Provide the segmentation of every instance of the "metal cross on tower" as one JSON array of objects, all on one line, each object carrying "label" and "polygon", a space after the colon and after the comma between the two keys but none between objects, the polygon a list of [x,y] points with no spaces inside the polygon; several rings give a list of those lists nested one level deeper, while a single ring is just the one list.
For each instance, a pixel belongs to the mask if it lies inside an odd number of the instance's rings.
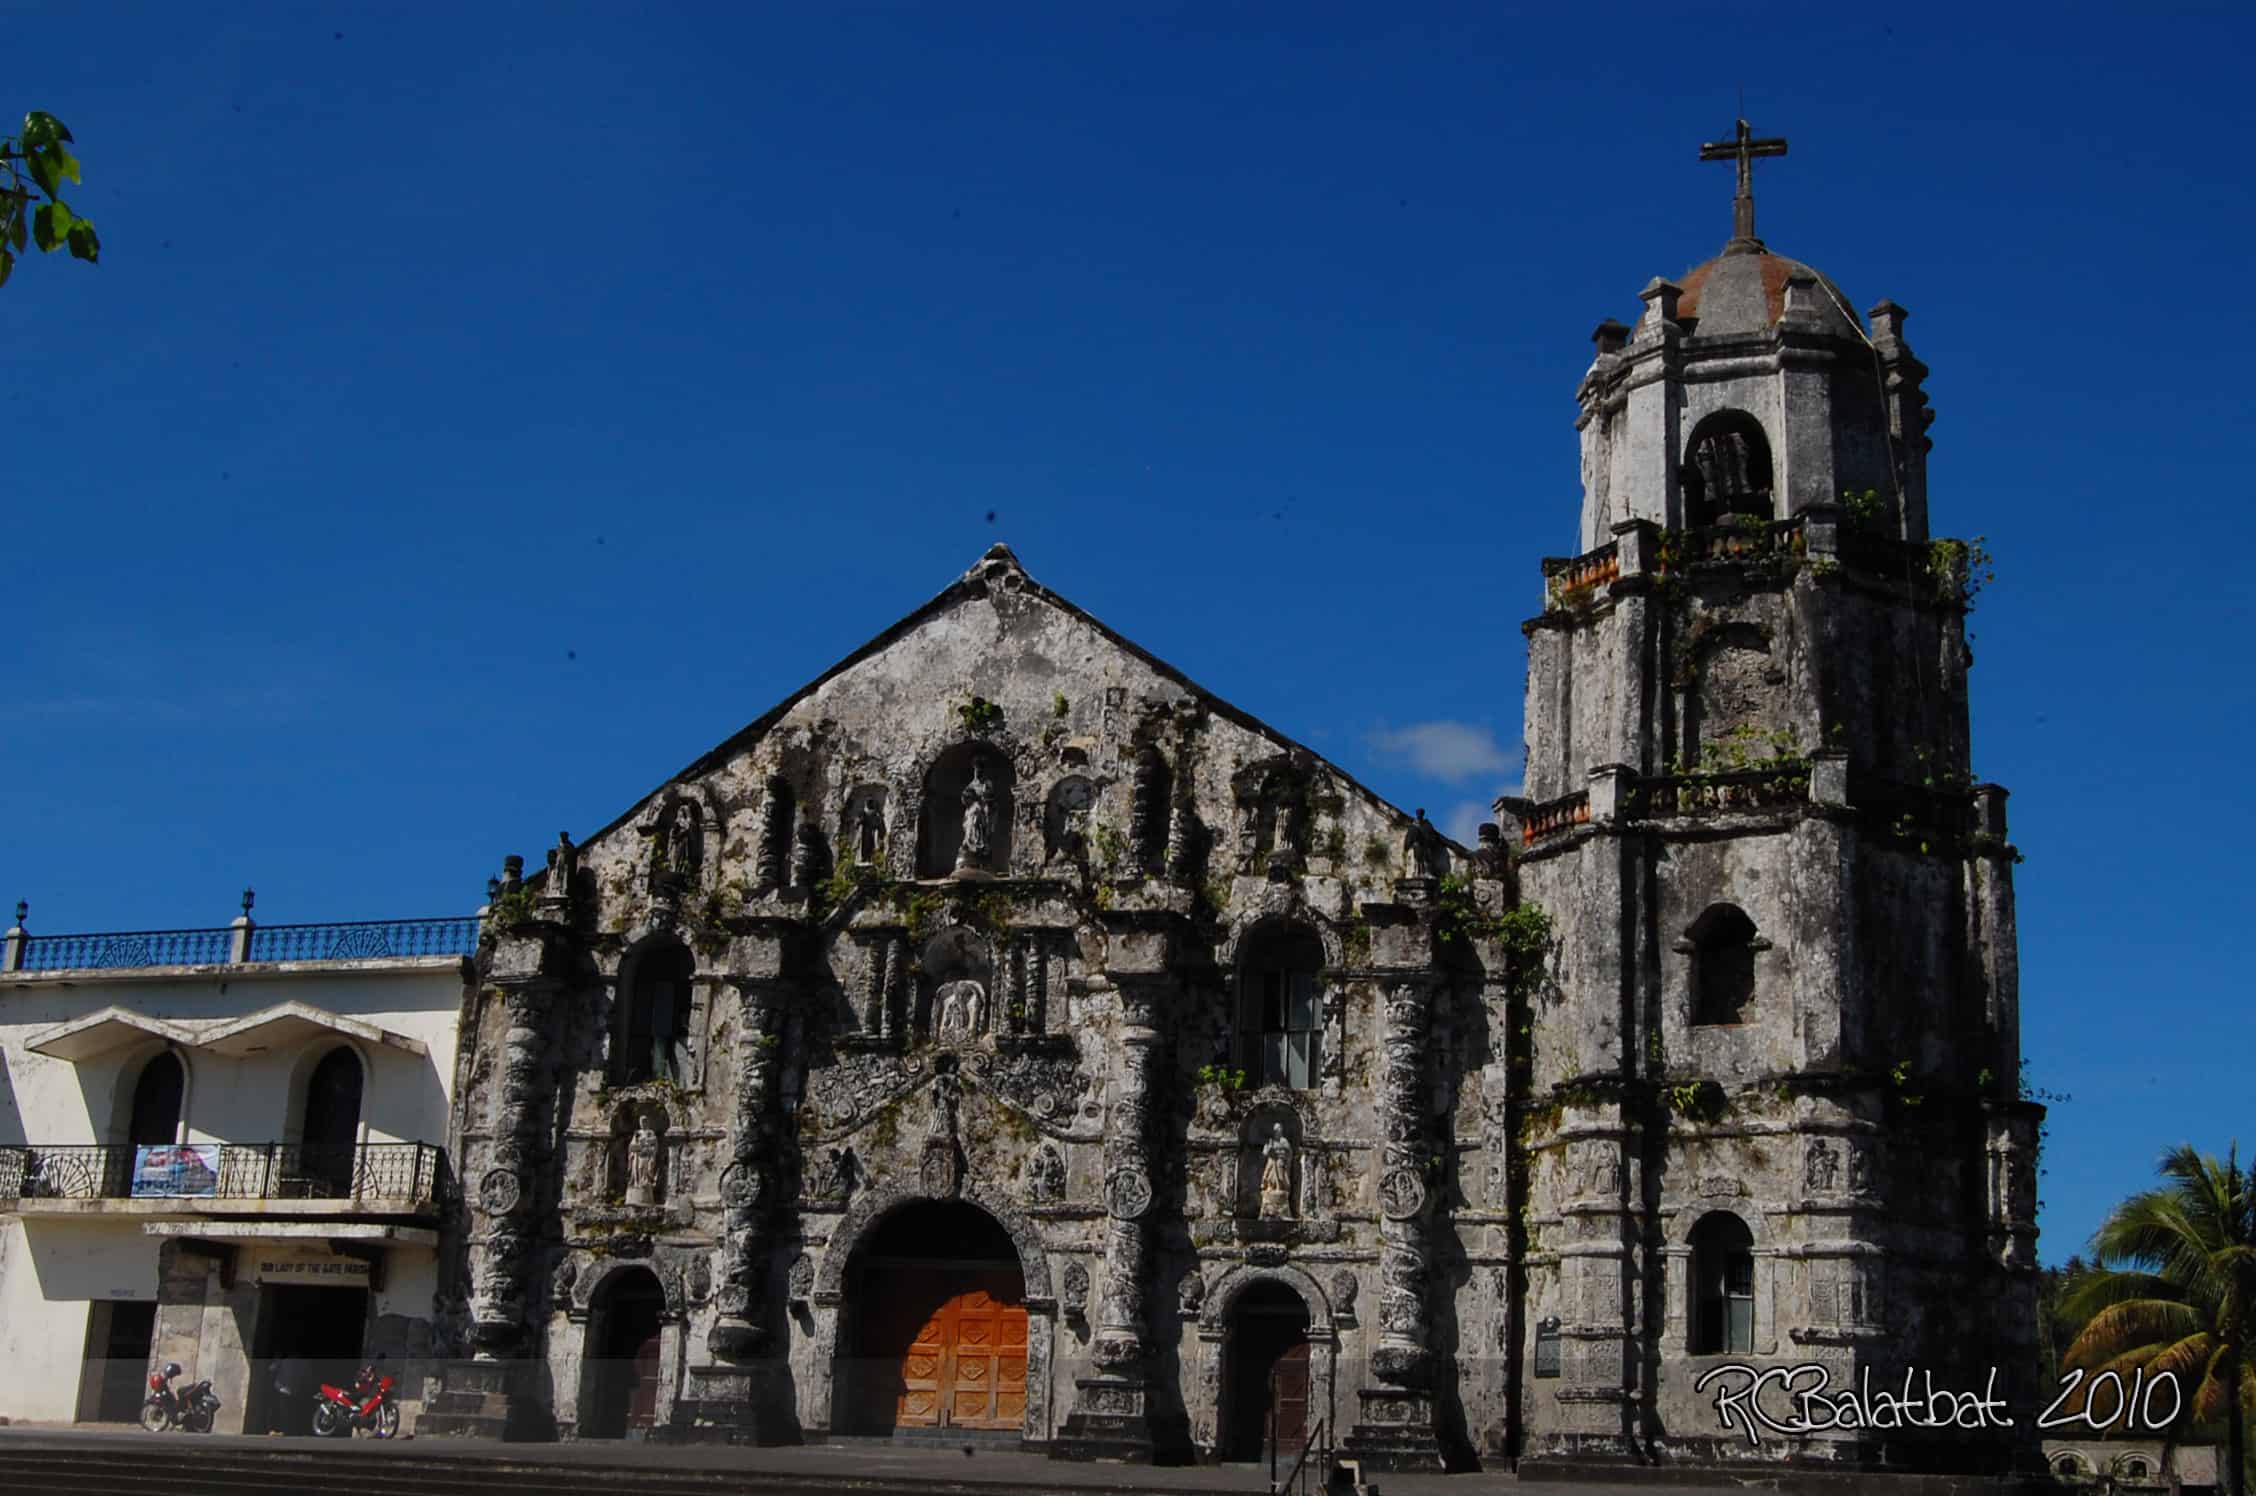
[{"label": "metal cross on tower", "polygon": [[1737,161],[1737,191],[1734,203],[1734,229],[1732,243],[1727,249],[1762,249],[1754,230],[1754,205],[1751,187],[1751,163],[1754,158],[1787,155],[1788,142],[1783,138],[1754,139],[1748,121],[1739,119],[1735,139],[1727,142],[1705,143],[1699,148],[1702,161]]}]

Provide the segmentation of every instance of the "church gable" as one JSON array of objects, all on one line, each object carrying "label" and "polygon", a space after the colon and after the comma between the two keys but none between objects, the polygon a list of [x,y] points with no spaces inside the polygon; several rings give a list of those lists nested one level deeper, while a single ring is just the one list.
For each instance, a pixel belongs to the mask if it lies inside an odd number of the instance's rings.
[{"label": "church gable", "polygon": [[1031,579],[1000,545],[943,593],[683,772],[579,849],[584,893],[602,905],[595,926],[618,934],[647,924],[655,901],[721,917],[772,903],[841,902],[865,871],[894,880],[1052,879],[1083,886],[1149,876],[1193,889],[1219,914],[1237,877],[1306,876],[1309,902],[1346,917],[1357,901],[1381,895],[1396,878],[1443,871],[1463,854],[1299,744],[1223,702]]}]

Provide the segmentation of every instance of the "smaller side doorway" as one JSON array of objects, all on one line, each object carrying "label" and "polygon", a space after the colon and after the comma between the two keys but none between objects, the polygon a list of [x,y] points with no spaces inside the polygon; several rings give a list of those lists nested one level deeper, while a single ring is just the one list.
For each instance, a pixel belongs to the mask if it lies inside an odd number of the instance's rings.
[{"label": "smaller side doorway", "polygon": [[1272,1437],[1278,1451],[1289,1458],[1307,1441],[1310,1391],[1309,1313],[1300,1297],[1282,1284],[1265,1283],[1249,1288],[1232,1308],[1226,1354],[1229,1369],[1227,1431],[1220,1457],[1228,1461],[1258,1462],[1269,1456]]}]

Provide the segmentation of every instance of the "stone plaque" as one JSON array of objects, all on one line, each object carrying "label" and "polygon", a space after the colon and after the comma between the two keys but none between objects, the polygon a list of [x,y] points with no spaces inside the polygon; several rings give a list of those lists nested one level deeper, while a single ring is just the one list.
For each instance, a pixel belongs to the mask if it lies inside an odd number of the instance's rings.
[{"label": "stone plaque", "polygon": [[1555,1317],[1545,1318],[1538,1326],[1534,1350],[1534,1376],[1538,1378],[1557,1378],[1561,1376],[1561,1348],[1560,1321]]}]

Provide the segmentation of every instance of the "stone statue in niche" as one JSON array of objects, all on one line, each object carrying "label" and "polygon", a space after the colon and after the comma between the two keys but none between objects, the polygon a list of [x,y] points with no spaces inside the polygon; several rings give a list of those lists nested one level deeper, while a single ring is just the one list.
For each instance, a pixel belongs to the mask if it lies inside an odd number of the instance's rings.
[{"label": "stone statue in niche", "polygon": [[628,1184],[625,1201],[630,1205],[647,1206],[658,1203],[663,1185],[663,1143],[650,1116],[644,1115],[628,1147]]},{"label": "stone statue in niche", "polygon": [[865,866],[875,866],[880,860],[885,839],[884,816],[881,802],[873,797],[864,800],[858,808],[854,829],[854,855],[857,862]]},{"label": "stone statue in niche", "polygon": [[1062,1155],[1055,1144],[1045,1141],[1030,1156],[1026,1165],[1024,1189],[1028,1202],[1037,1205],[1053,1204],[1063,1197],[1066,1183],[1066,1166]]},{"label": "stone statue in niche", "polygon": [[549,851],[547,859],[549,875],[545,892],[548,899],[559,902],[569,902],[573,894],[577,870],[578,851],[567,832],[560,832],[557,846]]},{"label": "stone statue in niche", "polygon": [[668,869],[694,884],[700,866],[698,814],[695,807],[685,802],[677,808],[668,831],[666,843]]},{"label": "stone statue in niche", "polygon": [[1416,818],[1405,837],[1405,867],[1408,877],[1422,879],[1439,879],[1447,873],[1447,858],[1441,835],[1428,820],[1424,808],[1416,810]]},{"label": "stone statue in niche", "polygon": [[830,1150],[816,1183],[815,1197],[825,1203],[842,1204],[850,1194],[858,1178],[859,1158],[850,1147]]},{"label": "stone statue in niche", "polygon": [[1838,1166],[1837,1158],[1831,1146],[1824,1141],[1812,1141],[1806,1158],[1805,1185],[1812,1192],[1828,1192],[1833,1188]]},{"label": "stone statue in niche", "polygon": [[1264,1161],[1259,1190],[1260,1216],[1265,1219],[1281,1219],[1293,1216],[1292,1181],[1293,1147],[1286,1137],[1282,1124],[1273,1124],[1270,1137],[1263,1147]]},{"label": "stone statue in niche", "polygon": [[993,792],[985,777],[983,764],[975,763],[972,776],[962,792],[963,815],[962,838],[957,859],[957,869],[962,872],[983,868],[991,853],[993,838]]},{"label": "stone statue in niche", "polygon": [[970,979],[959,979],[942,984],[936,995],[937,1011],[936,1029],[941,1036],[965,1039],[975,1037],[980,1031],[980,1024],[985,995],[980,983]]},{"label": "stone statue in niche", "polygon": [[1865,1146],[1852,1146],[1849,1155],[1847,1175],[1848,1188],[1852,1194],[1866,1194],[1872,1190],[1872,1161],[1870,1148]]}]

